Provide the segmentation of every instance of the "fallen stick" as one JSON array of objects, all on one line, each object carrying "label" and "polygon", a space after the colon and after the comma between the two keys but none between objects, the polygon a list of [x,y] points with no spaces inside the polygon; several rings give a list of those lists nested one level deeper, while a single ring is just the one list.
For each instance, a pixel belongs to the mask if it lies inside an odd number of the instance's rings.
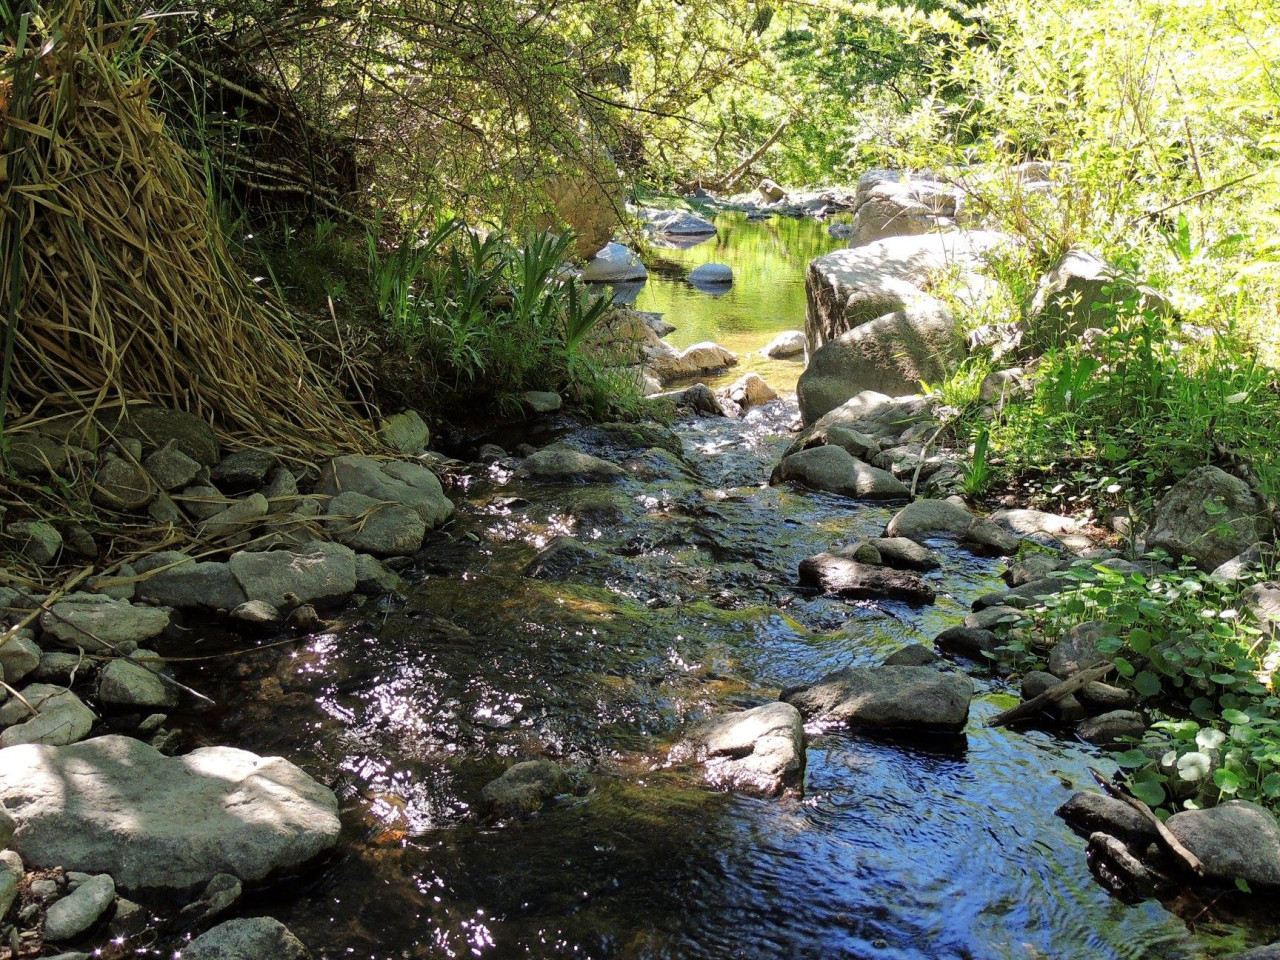
[{"label": "fallen stick", "polygon": [[1204,877],[1205,869],[1202,862],[1179,841],[1147,804],[1111,783],[1097,770],[1091,767],[1090,772],[1104,793],[1123,802],[1137,812],[1153,826],[1163,846],[1189,870],[1198,876]]},{"label": "fallen stick", "polygon": [[1115,668],[1113,663],[1107,663],[1081,672],[1049,689],[1037,696],[997,715],[985,724],[989,727],[1000,727],[1033,716],[1044,708],[1056,703],[1092,682],[1099,680]]}]

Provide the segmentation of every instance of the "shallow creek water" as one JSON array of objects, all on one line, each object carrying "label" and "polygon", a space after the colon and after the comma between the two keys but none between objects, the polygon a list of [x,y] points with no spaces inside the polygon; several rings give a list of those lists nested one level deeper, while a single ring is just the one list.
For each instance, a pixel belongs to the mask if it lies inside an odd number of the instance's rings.
[{"label": "shallow creek water", "polygon": [[[693,420],[673,429],[584,427],[566,419],[545,425],[534,444],[558,439],[625,464],[632,477],[614,485],[573,487],[520,484],[499,464],[459,480],[459,517],[404,574],[411,585],[406,603],[371,602],[300,644],[190,668],[182,676],[225,706],[194,720],[207,738],[289,757],[340,791],[346,827],[343,846],[322,868],[267,893],[266,906],[324,958],[548,957],[959,960],[1110,958],[1184,960],[1258,938],[1204,916],[1194,930],[1156,902],[1129,906],[1109,897],[1088,872],[1083,842],[1052,815],[1055,808],[1090,780],[1088,765],[1112,769],[1098,752],[1041,733],[987,730],[982,722],[1010,702],[1006,683],[981,675],[967,736],[944,744],[833,731],[811,735],[803,795],[767,801],[719,793],[700,785],[696,771],[667,768],[666,752],[687,722],[771,701],[783,686],[809,681],[841,666],[875,663],[907,642],[924,642],[961,619],[974,597],[998,585],[1001,564],[939,545],[945,568],[928,576],[940,594],[935,607],[848,603],[807,594],[795,586],[797,565],[805,556],[882,531],[891,509],[765,485],[796,414],[791,400],[754,410],[743,421]],[[516,760],[549,757],[585,771],[582,790],[523,822],[484,824],[476,815],[482,786]],[[523,570],[541,547],[562,533],[596,544],[603,556],[557,580],[531,579]],[[803,325],[803,289],[798,310],[728,336],[713,324],[695,336],[760,347],[779,330]],[[666,301],[673,323],[685,291],[654,291],[649,309]],[[662,444],[682,449],[686,464],[652,449]]]}]

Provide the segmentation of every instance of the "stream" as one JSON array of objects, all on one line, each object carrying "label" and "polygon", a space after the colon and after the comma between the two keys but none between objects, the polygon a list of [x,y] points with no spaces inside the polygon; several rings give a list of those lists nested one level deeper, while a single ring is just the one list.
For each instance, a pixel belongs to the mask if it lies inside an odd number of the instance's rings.
[{"label": "stream", "polygon": [[[803,795],[764,800],[717,792],[702,784],[698,770],[668,767],[667,752],[689,722],[771,701],[783,686],[809,682],[843,666],[870,664],[959,622],[976,596],[1001,586],[1002,563],[936,544],[945,566],[925,576],[940,598],[924,609],[823,598],[796,587],[797,565],[807,556],[881,532],[895,508],[766,485],[798,413],[789,393],[739,420],[687,419],[670,428],[585,426],[567,416],[484,439],[508,447],[562,441],[625,466],[631,476],[615,484],[560,486],[516,481],[509,461],[474,466],[455,483],[460,516],[402,574],[411,586],[404,601],[372,600],[301,643],[186,668],[182,677],[224,706],[188,719],[202,737],[292,759],[340,793],[345,842],[318,870],[266,891],[264,905],[323,958],[746,958],[920,960],[1063,958],[1190,960],[1257,941],[1259,935],[1204,914],[1192,925],[1158,902],[1128,905],[1110,897],[1091,875],[1081,840],[1052,814],[1074,791],[1092,787],[1088,766],[1114,771],[1102,752],[1043,733],[986,729],[982,722],[1012,702],[1010,685],[970,665],[978,684],[967,736],[944,744],[842,731],[810,732]],[[687,250],[665,250],[635,305],[666,314],[677,346],[714,338],[743,358],[725,382],[753,369],[782,391],[793,391],[801,363],[763,360],[756,352],[779,331],[803,327],[805,268],[810,258],[839,245],[812,221],[754,222],[724,214],[717,238]],[[546,757],[579,771],[580,789],[525,821],[485,823],[477,815],[481,788],[515,761]],[[596,546],[600,555],[541,579],[524,572],[539,550],[563,534]],[[679,271],[708,260],[731,263],[739,280],[720,298],[689,288]],[[192,653],[244,648],[244,638],[210,635]],[[1196,916],[1201,905],[1178,904],[1182,916]]]}]

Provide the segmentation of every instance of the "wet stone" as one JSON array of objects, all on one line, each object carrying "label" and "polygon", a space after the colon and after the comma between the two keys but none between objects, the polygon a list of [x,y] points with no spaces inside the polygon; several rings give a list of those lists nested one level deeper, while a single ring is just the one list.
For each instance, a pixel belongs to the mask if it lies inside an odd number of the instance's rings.
[{"label": "wet stone", "polygon": [[945,652],[962,656],[985,664],[991,658],[987,655],[994,656],[1002,642],[993,631],[959,626],[944,631],[935,638],[935,645]]},{"label": "wet stone", "polygon": [[230,920],[213,928],[195,939],[182,950],[182,960],[310,960],[311,954],[301,942],[280,922],[270,917],[255,917]]},{"label": "wet stone", "polygon": [[960,732],[966,724],[973,692],[972,680],[960,673],[944,673],[926,666],[885,666],[869,668],[848,668],[829,675],[814,685],[783,692],[782,700],[796,706],[805,718],[872,728],[929,730]]},{"label": "wet stone", "polygon": [[932,666],[940,663],[941,659],[936,652],[920,644],[912,644],[897,651],[884,660],[884,666]]},{"label": "wet stone", "polygon": [[1115,710],[1083,721],[1077,729],[1077,734],[1082,740],[1095,745],[1110,748],[1124,748],[1141,739],[1147,728],[1147,723],[1142,714],[1128,710]]},{"label": "wet stone", "polygon": [[936,596],[934,590],[912,574],[864,564],[828,552],[805,559],[799,566],[799,579],[801,585],[813,587],[850,599],[885,599],[898,600],[911,604],[929,604],[934,602]]},{"label": "wet stone", "polygon": [[1086,836],[1101,831],[1135,845],[1144,846],[1157,840],[1157,833],[1154,826],[1134,808],[1121,800],[1096,792],[1081,792],[1074,795],[1056,811],[1056,815],[1063,819],[1076,831]]},{"label": "wet stone", "polygon": [[804,767],[804,734],[802,717],[795,707],[784,703],[772,703],[753,709],[712,718],[694,727],[672,752],[672,761],[692,760],[703,765],[706,779],[711,784],[728,790],[771,796],[799,783]]},{"label": "wet stone", "polygon": [[516,817],[533,813],[554,797],[572,791],[572,782],[566,772],[558,765],[548,760],[535,760],[515,764],[500,777],[486,785],[482,791],[482,799],[486,808],[491,814],[504,817]]}]

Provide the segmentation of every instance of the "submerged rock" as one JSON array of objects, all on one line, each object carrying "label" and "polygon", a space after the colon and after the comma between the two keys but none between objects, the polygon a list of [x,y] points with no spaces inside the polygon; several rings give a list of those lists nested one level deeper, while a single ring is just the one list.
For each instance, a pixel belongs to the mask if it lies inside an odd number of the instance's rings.
[{"label": "submerged rock", "polygon": [[972,680],[960,673],[944,673],[926,666],[883,666],[868,668],[848,668],[831,674],[815,684],[783,693],[782,700],[794,705],[806,718],[866,727],[928,730],[960,732],[966,724],[973,692]]},{"label": "submerged rock", "polygon": [[533,813],[549,800],[560,794],[571,792],[573,784],[567,773],[555,763],[547,760],[535,760],[517,763],[506,771],[503,775],[487,784],[482,791],[482,799],[490,812],[498,816],[514,817]]},{"label": "submerged rock", "polygon": [[151,746],[127,737],[112,734],[69,746],[19,746],[0,751],[0,800],[18,823],[13,846],[33,866],[108,873],[126,890],[185,890],[208,882],[217,873],[230,873],[244,881],[260,881],[272,872],[299,866],[336,843],[340,828],[336,796],[290,762],[228,747],[206,747],[180,757],[166,757]]},{"label": "submerged rock", "polygon": [[813,586],[849,599],[891,599],[913,604],[930,604],[936,599],[934,590],[914,575],[905,572],[868,565],[830,553],[823,553],[802,561],[799,568],[799,578],[802,585]]},{"label": "submerged rock", "polygon": [[1230,883],[1240,878],[1253,886],[1268,888],[1280,887],[1280,829],[1274,816],[1262,807],[1248,801],[1231,801],[1208,809],[1179,812],[1165,822],[1171,833],[1203,863],[1207,877]]},{"label": "submerged rock", "polygon": [[181,951],[182,960],[310,960],[312,954],[281,922],[269,917],[239,918],[224,922],[196,938]]},{"label": "submerged rock", "polygon": [[802,717],[794,706],[784,703],[772,703],[749,710],[712,718],[694,727],[672,751],[672,761],[681,762],[687,759],[704,764],[707,782],[726,789],[774,797],[785,788],[799,783],[804,767],[804,734]]},{"label": "submerged rock", "polygon": [[528,456],[515,471],[517,478],[557,482],[596,482],[620,479],[625,476],[625,471],[615,463],[567,448],[547,448]]}]

